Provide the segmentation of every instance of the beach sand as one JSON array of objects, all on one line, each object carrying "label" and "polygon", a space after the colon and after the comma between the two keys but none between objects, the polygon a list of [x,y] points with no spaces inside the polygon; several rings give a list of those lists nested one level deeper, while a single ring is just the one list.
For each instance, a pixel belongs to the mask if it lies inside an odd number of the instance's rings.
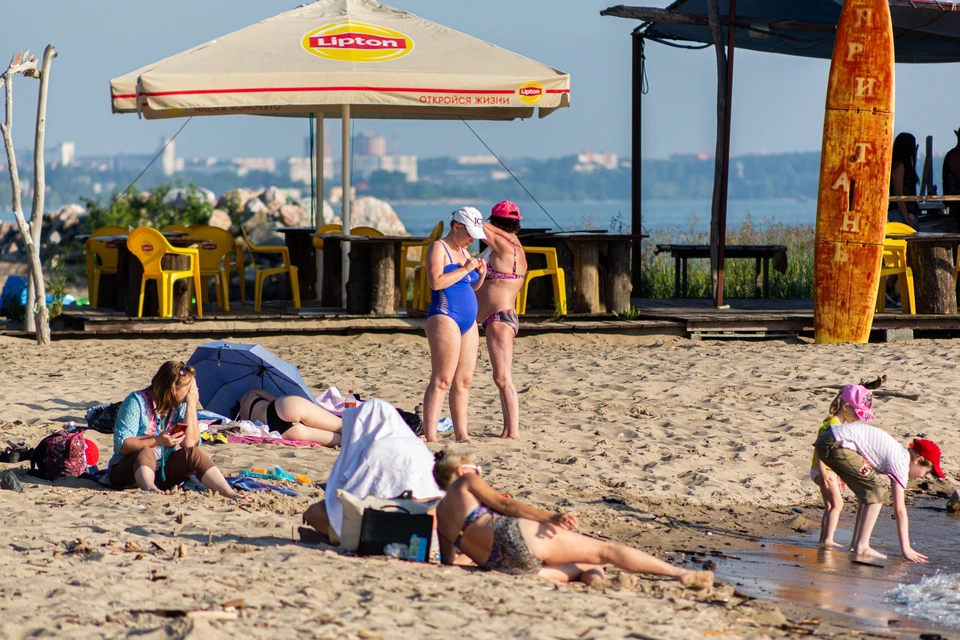
[{"label": "beach sand", "polygon": [[[478,571],[344,556],[331,548],[299,543],[300,512],[324,495],[320,487],[308,487],[296,498],[260,494],[243,506],[199,492],[158,496],[105,490],[77,478],[52,483],[22,475],[26,492],[0,491],[0,637],[276,638],[519,637],[595,638],[800,637],[798,623],[816,616],[821,632],[846,633],[857,621],[788,604],[748,599],[726,584],[703,593],[680,590],[675,583],[643,578],[635,589],[622,587],[614,570],[608,588],[589,589]],[[680,339],[603,335],[523,336],[516,342],[515,379],[520,394],[522,442],[500,441],[499,401],[483,345],[471,397],[471,447],[494,487],[543,508],[576,512],[584,533],[635,545],[668,559],[704,562],[713,554],[754,546],[758,539],[816,526],[820,497],[808,476],[812,442],[833,395],[814,388],[888,374],[887,388],[920,393],[922,399],[876,398],[877,424],[899,437],[924,435],[942,444],[949,477],[956,475],[952,452],[960,446],[954,387],[960,343],[944,341],[839,346],[773,342],[693,342]],[[81,423],[87,406],[117,400],[145,386],[163,359],[186,359],[203,339],[60,341],[41,351],[29,341],[0,337],[0,442],[38,439],[71,419]],[[331,385],[382,398],[410,411],[420,400],[429,375],[429,354],[423,337],[368,334],[345,337],[263,337],[256,341],[299,367],[306,383],[318,392]],[[246,445],[204,445],[224,473],[275,464],[323,483],[337,451]],[[112,448],[111,436],[89,432],[107,459]],[[914,547],[936,544],[914,529]],[[948,490],[947,483],[930,483],[929,492]]]}]

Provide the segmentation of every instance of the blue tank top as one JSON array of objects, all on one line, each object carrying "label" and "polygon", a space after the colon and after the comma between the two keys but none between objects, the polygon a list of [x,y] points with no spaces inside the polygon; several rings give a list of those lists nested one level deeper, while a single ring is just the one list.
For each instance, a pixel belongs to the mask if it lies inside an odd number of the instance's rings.
[{"label": "blue tank top", "polygon": [[[462,335],[475,326],[478,309],[476,294],[472,287],[481,278],[476,271],[470,271],[462,279],[443,289],[431,291],[431,305],[427,314],[427,318],[436,315],[444,315],[451,318],[457,323]],[[444,275],[460,269],[462,265],[455,263],[446,244],[441,240],[440,242],[446,252],[451,263],[444,266],[443,271]]]}]

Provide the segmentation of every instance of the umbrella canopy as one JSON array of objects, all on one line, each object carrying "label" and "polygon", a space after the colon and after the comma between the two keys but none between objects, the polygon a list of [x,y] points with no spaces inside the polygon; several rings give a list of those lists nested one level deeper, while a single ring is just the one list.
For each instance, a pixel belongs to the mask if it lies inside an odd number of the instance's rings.
[{"label": "umbrella canopy", "polygon": [[247,391],[254,388],[261,389],[276,396],[291,395],[300,396],[315,402],[314,396],[300,375],[297,367],[276,356],[260,345],[242,344],[220,341],[214,341],[197,347],[187,364],[195,368],[201,403],[205,409],[232,418],[237,417],[230,414],[231,410]]},{"label": "umbrella canopy", "polygon": [[111,81],[112,105],[114,113],[139,112],[148,118],[235,114],[274,115],[340,114],[340,105],[353,105],[352,118],[465,118],[506,120],[531,117],[538,108],[542,117],[560,107],[569,107],[569,75],[540,63],[462,33],[371,0],[318,0],[144,67]]}]

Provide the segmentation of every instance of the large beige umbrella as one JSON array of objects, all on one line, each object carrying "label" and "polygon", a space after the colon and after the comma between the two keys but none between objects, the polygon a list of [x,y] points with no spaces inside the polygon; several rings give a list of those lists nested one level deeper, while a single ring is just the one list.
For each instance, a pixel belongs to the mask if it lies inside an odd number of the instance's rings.
[{"label": "large beige umbrella", "polygon": [[[208,115],[317,116],[317,135],[321,137],[324,114],[343,118],[343,228],[350,229],[350,147],[349,122],[351,117],[382,118],[511,120],[532,117],[538,108],[541,117],[569,104],[569,75],[478,39],[371,0],[318,0],[141,68],[111,81],[112,108],[115,113],[138,112],[148,119]],[[318,161],[316,165],[318,193],[322,194],[322,137],[317,145]],[[344,249],[344,274],[348,273],[348,247]]]}]

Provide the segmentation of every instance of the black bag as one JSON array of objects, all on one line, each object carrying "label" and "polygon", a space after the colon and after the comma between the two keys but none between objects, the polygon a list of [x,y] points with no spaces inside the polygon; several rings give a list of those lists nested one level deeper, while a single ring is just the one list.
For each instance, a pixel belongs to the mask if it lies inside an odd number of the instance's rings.
[{"label": "black bag", "polygon": [[[433,527],[433,516],[425,514],[412,514],[402,507],[393,505],[388,505],[382,510],[366,508],[363,513],[361,525],[361,531],[358,554],[362,556],[375,555],[383,555],[385,545],[392,543],[409,544],[412,534],[422,538],[429,545],[432,537]],[[389,511],[385,509],[397,509]]]},{"label": "black bag", "polygon": [[86,413],[85,418],[88,428],[93,429],[101,433],[110,434],[114,432],[115,423],[121,403],[117,402],[114,403],[97,405],[88,409]]}]

